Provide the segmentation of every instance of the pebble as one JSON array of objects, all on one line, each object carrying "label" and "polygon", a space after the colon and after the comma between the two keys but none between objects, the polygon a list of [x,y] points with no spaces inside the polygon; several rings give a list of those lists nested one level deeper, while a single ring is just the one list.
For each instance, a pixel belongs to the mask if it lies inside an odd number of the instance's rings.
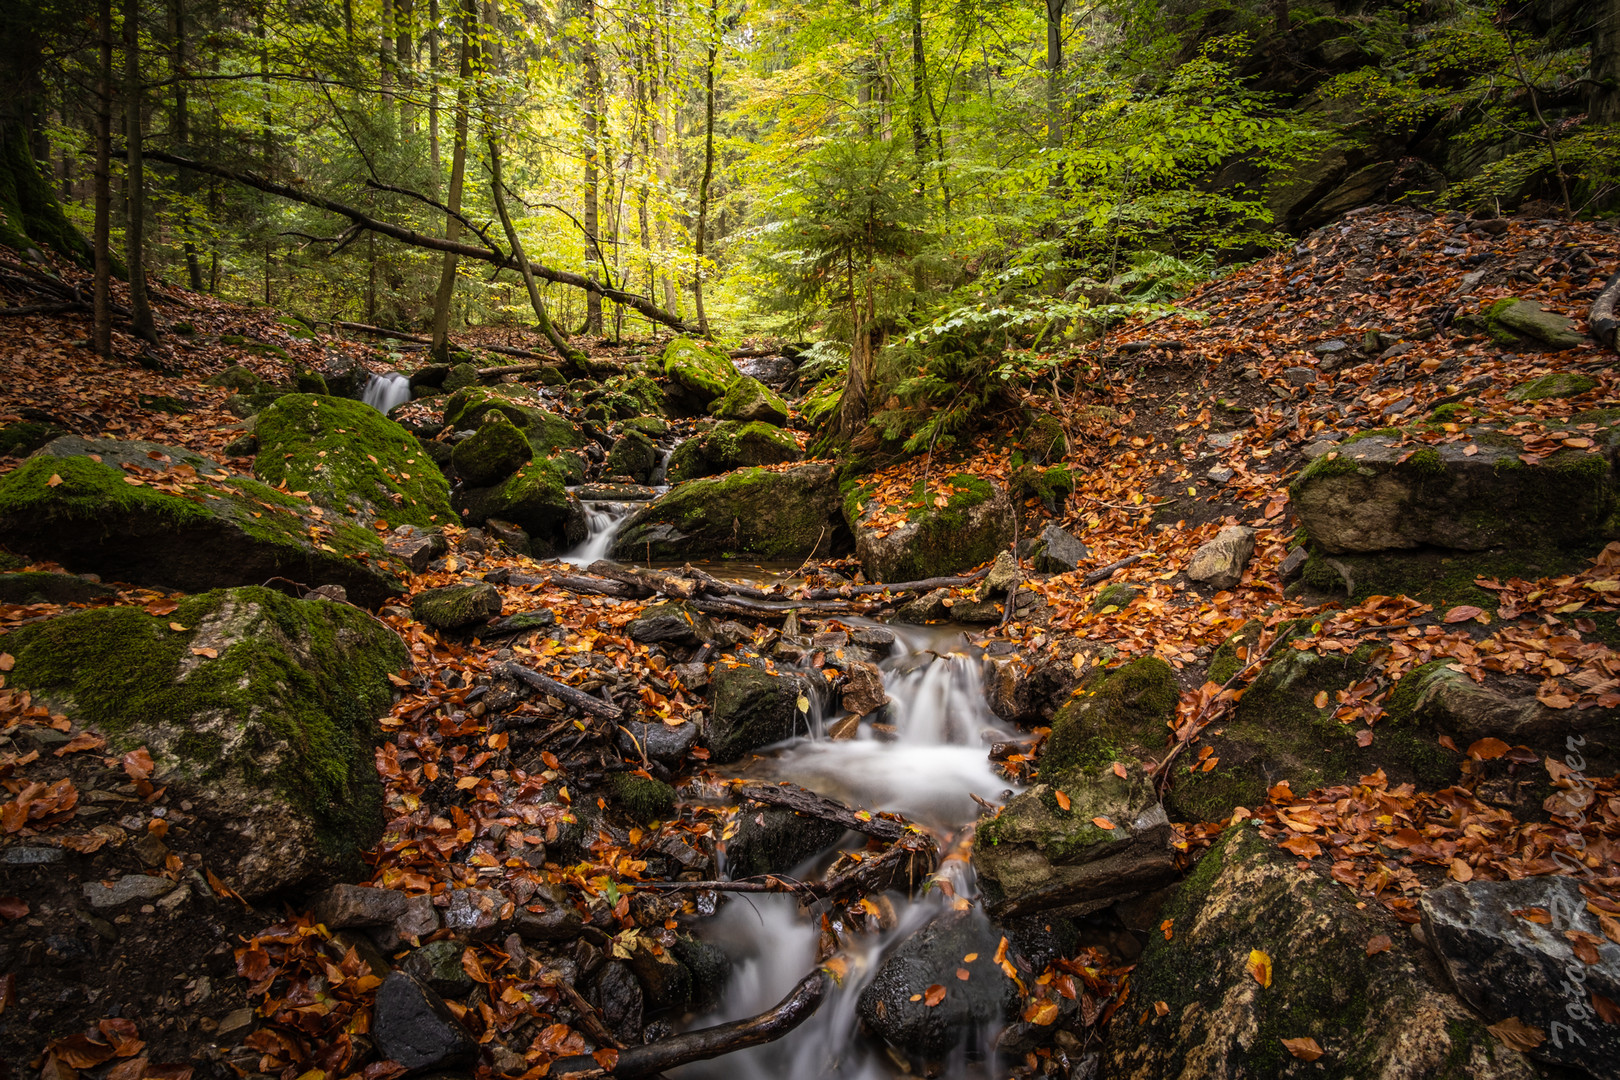
[{"label": "pebble", "polygon": [[56,863],[63,861],[64,855],[63,849],[54,847],[13,847],[6,849],[0,860],[8,865],[40,865]]},{"label": "pebble", "polygon": [[99,882],[86,883],[83,887],[83,893],[93,909],[105,909],[117,907],[135,900],[153,900],[168,894],[176,884],[167,878],[136,874],[126,874],[108,887]]}]

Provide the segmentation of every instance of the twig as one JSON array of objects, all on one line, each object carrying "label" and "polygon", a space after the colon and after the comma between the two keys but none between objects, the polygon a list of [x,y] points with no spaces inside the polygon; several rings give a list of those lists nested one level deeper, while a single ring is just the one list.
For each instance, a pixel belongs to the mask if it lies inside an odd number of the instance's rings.
[{"label": "twig", "polygon": [[1145,556],[1137,553],[1087,573],[1083,579],[1084,584],[1089,585],[1095,584],[1110,577],[1119,570],[1126,568],[1140,561]]},{"label": "twig", "polygon": [[623,720],[624,710],[578,689],[552,679],[514,662],[505,662],[492,670],[519,680],[539,690],[557,697],[589,714],[617,721]]}]

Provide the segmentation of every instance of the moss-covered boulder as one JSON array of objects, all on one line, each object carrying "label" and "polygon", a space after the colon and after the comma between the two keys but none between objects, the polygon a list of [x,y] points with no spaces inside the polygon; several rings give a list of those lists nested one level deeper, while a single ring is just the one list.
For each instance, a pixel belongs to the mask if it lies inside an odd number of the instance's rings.
[{"label": "moss-covered boulder", "polygon": [[1143,657],[1093,677],[1070,697],[1052,718],[1051,733],[1039,760],[1041,769],[1055,774],[1075,768],[1091,770],[1110,767],[1114,762],[1137,758],[1157,760],[1162,757],[1180,695],[1174,671],[1166,662],[1156,657]]},{"label": "moss-covered boulder", "polygon": [[[1057,772],[1042,768],[1042,781],[1008,802],[994,818],[978,826],[971,860],[992,917],[1007,918],[1047,911],[1077,917],[1167,884],[1176,877],[1170,822],[1157,799],[1152,780],[1133,757],[1103,765]],[[1120,777],[1113,765],[1120,765],[1127,775]]]},{"label": "moss-covered boulder", "polygon": [[239,393],[262,393],[272,389],[271,383],[241,364],[234,364],[204,380],[205,385],[226,388]]},{"label": "moss-covered boulder", "polygon": [[809,679],[798,673],[774,673],[751,666],[731,666],[722,664],[716,668],[711,681],[712,706],[708,722],[707,740],[712,760],[718,764],[736,761],[752,751],[809,731],[811,691]]},{"label": "moss-covered boulder", "polygon": [[77,572],[93,572],[105,579],[199,591],[285,578],[311,586],[341,584],[355,602],[374,606],[403,590],[402,565],[387,555],[376,533],[329,514],[316,514],[310,503],[252,480],[228,476],[194,453],[153,444],[67,438],[58,440],[0,480],[0,545],[34,557],[57,561]]},{"label": "moss-covered boulder", "polygon": [[492,518],[515,525],[529,535],[531,550],[537,557],[549,556],[572,548],[584,540],[588,531],[582,506],[566,489],[558,473],[543,462],[532,462],[500,483],[491,487],[462,489],[455,498],[455,504],[465,522],[479,525]]},{"label": "moss-covered boulder", "polygon": [[346,399],[313,395],[288,395],[258,415],[253,432],[259,445],[254,474],[269,485],[307,492],[311,502],[368,526],[380,518],[391,525],[412,524],[425,528],[453,522],[446,480],[414,436],[367,404]]},{"label": "moss-covered boulder", "polygon": [[1577,396],[1594,389],[1599,385],[1595,379],[1582,374],[1566,372],[1554,372],[1520,384],[1507,391],[1503,396],[1510,401],[1532,401]]},{"label": "moss-covered boulder", "polygon": [[669,462],[668,475],[670,482],[676,483],[739,469],[798,461],[804,456],[792,434],[776,426],[761,422],[725,421],[684,441],[676,449]]},{"label": "moss-covered boulder", "polygon": [[491,486],[512,475],[533,457],[533,450],[524,434],[500,411],[485,413],[477,432],[455,444],[451,457],[451,463],[457,474],[471,487]]},{"label": "moss-covered boulder", "polygon": [[640,431],[628,428],[616,440],[606,460],[606,469],[609,475],[627,476],[637,483],[646,483],[657,464],[658,450],[652,439]]},{"label": "moss-covered boulder", "polygon": [[471,362],[461,362],[450,367],[443,381],[440,385],[442,390],[447,393],[454,393],[466,388],[476,386],[479,380],[478,369]]},{"label": "moss-covered boulder", "polygon": [[268,589],[249,587],[186,597],[175,611],[157,617],[128,605],[78,612],[12,632],[0,640],[16,661],[9,682],[107,738],[112,755],[147,747],[156,765],[155,782],[170,785],[174,805],[187,798],[193,806],[189,830],[203,838],[206,865],[246,897],[255,898],[315,879],[356,876],[364,871],[361,855],[379,840],[383,823],[382,789],[372,754],[392,700],[387,676],[409,663],[398,636],[349,605],[322,600],[300,601]]},{"label": "moss-covered boulder", "polygon": [[994,482],[966,473],[948,477],[951,492],[944,507],[934,505],[932,492],[905,503],[906,520],[898,525],[889,524],[890,509],[882,506],[862,487],[853,487],[843,498],[844,515],[854,535],[857,555],[868,578],[886,582],[912,581],[953,574],[989,561],[1012,543],[1015,527],[1013,506],[1004,489]]},{"label": "moss-covered boulder", "polygon": [[541,407],[541,401],[531,389],[517,384],[502,384],[491,387],[468,387],[454,393],[446,404],[444,418],[446,425],[462,430],[476,428],[483,416],[492,410],[498,410],[523,431],[537,454],[544,455],[555,449],[576,449],[584,446],[588,440],[582,429],[565,418]]},{"label": "moss-covered boulder", "polygon": [[[1336,695],[1372,675],[1372,646],[1348,655],[1292,647],[1310,639],[1310,624],[1303,622],[1282,628],[1280,641],[1248,686],[1230,718],[1208,732],[1172,772],[1164,801],[1173,819],[1193,821],[1225,821],[1238,805],[1252,809],[1265,801],[1267,789],[1285,780],[1296,793],[1353,782],[1382,768],[1393,783],[1412,782],[1425,791],[1446,787],[1457,779],[1459,756],[1439,746],[1434,728],[1390,715],[1373,727],[1371,745],[1363,746],[1357,741],[1358,728],[1335,719]],[[1206,746],[1211,750],[1204,760],[1217,762],[1209,772],[1195,762]]]},{"label": "moss-covered boulder", "polygon": [[0,426],[0,457],[25,457],[57,438],[64,436],[68,433],[54,424],[24,421]]},{"label": "moss-covered boulder", "polygon": [[1559,350],[1578,347],[1588,340],[1574,329],[1574,321],[1562,315],[1547,311],[1535,303],[1510,297],[1495,301],[1484,310],[1485,327],[1497,341],[1508,346],[1527,340]]},{"label": "moss-covered boulder", "polygon": [[827,555],[849,550],[849,539],[838,511],[837,485],[830,464],[807,464],[780,471],[756,467],[683,483],[634,512],[620,529],[613,550],[615,558],[687,559],[749,555],[772,560],[804,559],[814,551]]},{"label": "moss-covered boulder", "polygon": [[633,775],[629,773],[614,773],[610,781],[609,786],[614,799],[631,819],[644,824],[649,824],[668,819],[674,811],[676,803],[676,792],[669,784],[651,777]]},{"label": "moss-covered boulder", "polygon": [[1409,446],[1396,434],[1361,438],[1313,461],[1290,485],[1291,505],[1315,545],[1330,553],[1383,551],[1431,546],[1469,551],[1494,547],[1581,543],[1597,537],[1615,504],[1615,481],[1608,457],[1580,449],[1564,449],[1535,465],[1525,463],[1521,440],[1483,428],[1468,430],[1469,439],[1430,446]]},{"label": "moss-covered boulder", "polygon": [[725,394],[727,389],[740,378],[740,374],[728,356],[722,350],[702,347],[686,337],[677,337],[668,343],[662,355],[662,364],[665,375],[692,399],[699,402],[706,408],[709,403]]},{"label": "moss-covered boulder", "polygon": [[[1314,867],[1301,870],[1298,857],[1278,849],[1251,827],[1239,826],[1224,833],[1162,910],[1169,931],[1152,935],[1131,977],[1131,1005],[1113,1018],[1104,1048],[1104,1075],[1137,1080],[1187,1075],[1219,1080],[1259,1077],[1357,1078],[1407,1076],[1526,1080],[1537,1074],[1524,1057],[1504,1047],[1437,978],[1409,933],[1377,904],[1358,906],[1355,896]],[[1293,1057],[1283,1039],[1314,1038],[1324,1055],[1312,1063]],[[1269,959],[1269,976],[1264,986],[1247,969],[1255,951]],[[1377,935],[1386,935],[1392,947],[1368,956],[1368,942]]]},{"label": "moss-covered boulder", "polygon": [[116,589],[72,575],[47,572],[0,573],[0,604],[71,604],[88,603],[116,596]]},{"label": "moss-covered boulder", "polygon": [[501,614],[503,605],[500,593],[493,585],[484,583],[440,587],[422,591],[412,598],[412,615],[416,620],[437,630],[454,631],[483,623]]},{"label": "moss-covered boulder", "polygon": [[740,377],[729,386],[723,396],[710,405],[708,412],[723,420],[758,421],[776,425],[786,424],[789,417],[787,405],[777,394],[758,380],[746,375]]},{"label": "moss-covered boulder", "polygon": [[836,414],[840,403],[845,382],[844,376],[835,375],[825,378],[803,396],[798,403],[798,409],[802,419],[813,427],[818,427],[830,417]]}]

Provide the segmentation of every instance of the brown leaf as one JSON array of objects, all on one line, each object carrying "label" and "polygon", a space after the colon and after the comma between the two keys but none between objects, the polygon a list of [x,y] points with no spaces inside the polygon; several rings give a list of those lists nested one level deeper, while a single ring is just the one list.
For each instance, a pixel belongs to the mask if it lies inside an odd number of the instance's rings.
[{"label": "brown leaf", "polygon": [[1590,994],[1593,1010],[1601,1021],[1608,1024],[1620,1024],[1620,1004],[1592,990]]},{"label": "brown leaf", "polygon": [[212,647],[192,647],[190,651],[192,655],[212,659],[217,658],[218,654],[218,650]]},{"label": "brown leaf", "polygon": [[1509,1017],[1495,1024],[1489,1025],[1487,1029],[1505,1045],[1512,1049],[1522,1052],[1529,1052],[1546,1041],[1546,1034],[1540,1029],[1525,1023],[1514,1017]]},{"label": "brown leaf", "polygon": [[60,475],[53,472],[46,482],[48,487],[53,487],[58,486],[64,482]]},{"label": "brown leaf", "polygon": [[1470,605],[1461,605],[1448,610],[1443,617],[1443,622],[1450,624],[1459,623],[1473,619],[1483,614],[1483,609]]},{"label": "brown leaf", "polygon": [[1092,819],[1093,825],[1100,829],[1107,830],[1112,830],[1116,826],[1107,817],[1097,816]]},{"label": "brown leaf", "polygon": [[1128,772],[1126,767],[1123,763],[1115,761],[1112,765],[1112,770],[1115,775],[1123,779],[1128,778]]},{"label": "brown leaf", "polygon": [[29,904],[17,897],[0,897],[0,919],[15,920],[25,918],[30,912]]},{"label": "brown leaf", "polygon": [[1369,939],[1366,948],[1366,956],[1370,957],[1391,949],[1393,945],[1392,939],[1386,934],[1378,934]]},{"label": "brown leaf", "polygon": [[155,764],[146,747],[142,746],[136,750],[125,754],[122,759],[122,767],[131,780],[138,781],[148,779],[155,768]]},{"label": "brown leaf", "polygon": [[1457,881],[1462,882],[1470,881],[1474,875],[1473,869],[1464,859],[1454,857],[1451,861],[1448,876]]},{"label": "brown leaf", "polygon": [[1538,907],[1531,907],[1522,909],[1515,909],[1510,913],[1515,916],[1537,924],[1551,926],[1551,915],[1546,908]]},{"label": "brown leaf", "polygon": [[619,1056],[619,1050],[612,1048],[602,1048],[593,1052],[591,1056],[598,1066],[604,1070],[611,1071],[616,1067]]},{"label": "brown leaf", "polygon": [[964,968],[958,968],[955,973],[957,978],[962,981],[967,981],[970,979],[971,975],[968,969]]},{"label": "brown leaf", "polygon": [[1061,1008],[1055,1000],[1047,999],[1042,999],[1031,1002],[1023,1014],[1023,1020],[1042,1026],[1050,1026],[1058,1017]]},{"label": "brown leaf", "polygon": [[1315,1039],[1307,1036],[1293,1039],[1281,1039],[1282,1043],[1294,1057],[1307,1061],[1315,1061],[1323,1056],[1324,1051]]},{"label": "brown leaf", "polygon": [[1501,757],[1507,753],[1510,748],[1504,741],[1493,737],[1488,737],[1476,741],[1469,746],[1466,752],[1468,757],[1478,760],[1493,760]]},{"label": "brown leaf", "polygon": [[9,672],[13,670],[15,663],[15,658],[10,653],[0,652],[0,672]]},{"label": "brown leaf", "polygon": [[108,1044],[93,1040],[82,1034],[75,1034],[54,1040],[46,1045],[46,1051],[70,1067],[77,1069],[91,1068],[106,1062],[115,1056],[114,1048]]},{"label": "brown leaf", "polygon": [[924,1004],[929,1007],[934,1007],[940,1004],[944,999],[946,995],[946,989],[943,985],[935,984],[928,987],[924,994]]}]

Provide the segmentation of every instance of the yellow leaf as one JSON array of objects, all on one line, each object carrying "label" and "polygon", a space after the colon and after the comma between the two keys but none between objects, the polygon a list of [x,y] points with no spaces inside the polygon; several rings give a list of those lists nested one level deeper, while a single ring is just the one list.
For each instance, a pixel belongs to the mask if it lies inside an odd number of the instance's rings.
[{"label": "yellow leaf", "polygon": [[1252,950],[1249,956],[1246,967],[1250,975],[1263,987],[1270,987],[1272,979],[1272,960],[1268,954],[1259,950]]},{"label": "yellow leaf", "polygon": [[54,487],[60,485],[63,481],[59,474],[53,473],[47,481],[47,486]]},{"label": "yellow leaf", "polygon": [[169,622],[169,627],[172,631],[181,632],[187,631],[189,628],[177,622]]},{"label": "yellow leaf", "polygon": [[194,647],[190,649],[192,655],[213,659],[218,657],[218,650],[211,647]]}]

